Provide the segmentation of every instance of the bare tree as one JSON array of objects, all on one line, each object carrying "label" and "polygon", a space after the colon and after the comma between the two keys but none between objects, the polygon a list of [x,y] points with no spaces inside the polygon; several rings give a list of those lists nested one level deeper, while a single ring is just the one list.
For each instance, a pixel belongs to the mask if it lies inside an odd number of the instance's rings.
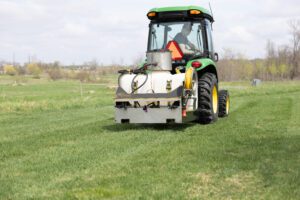
[{"label": "bare tree", "polygon": [[232,49],[228,48],[223,48],[222,59],[225,60],[231,60],[236,58],[236,54]]},{"label": "bare tree", "polygon": [[276,57],[276,53],[275,46],[274,42],[270,40],[268,40],[266,46],[267,58],[268,60],[272,60]]},{"label": "bare tree", "polygon": [[279,46],[277,50],[277,64],[280,77],[280,79],[286,78],[288,77],[289,61],[291,57],[291,53],[290,49],[288,45],[281,45],[283,46]]},{"label": "bare tree", "polygon": [[292,38],[292,56],[291,63],[290,78],[293,79],[298,75],[299,62],[300,56],[300,20],[293,20],[289,22]]}]

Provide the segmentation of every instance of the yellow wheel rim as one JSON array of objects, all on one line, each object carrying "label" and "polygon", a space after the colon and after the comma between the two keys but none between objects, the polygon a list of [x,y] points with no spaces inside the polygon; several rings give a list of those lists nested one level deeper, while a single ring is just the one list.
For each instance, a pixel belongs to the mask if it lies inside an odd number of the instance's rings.
[{"label": "yellow wheel rim", "polygon": [[184,86],[185,84],[185,89],[190,89],[188,90],[192,89],[193,85],[193,78],[194,68],[191,67],[186,71],[185,76],[185,82]]},{"label": "yellow wheel rim", "polygon": [[230,101],[229,97],[227,97],[226,102],[226,114],[230,113],[229,112],[230,105]]},{"label": "yellow wheel rim", "polygon": [[213,111],[216,115],[217,112],[218,104],[218,94],[217,87],[215,86],[213,87],[212,96],[213,110]]}]

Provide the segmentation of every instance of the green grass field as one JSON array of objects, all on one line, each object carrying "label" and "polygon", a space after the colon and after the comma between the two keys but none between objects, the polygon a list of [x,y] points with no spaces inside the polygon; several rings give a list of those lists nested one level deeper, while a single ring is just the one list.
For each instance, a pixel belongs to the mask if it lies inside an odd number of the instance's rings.
[{"label": "green grass field", "polygon": [[111,83],[110,77],[106,84],[83,84],[81,89],[79,82],[67,81],[50,82],[43,80],[24,79],[25,84],[14,84],[11,78],[0,75],[0,199],[181,199],[299,199],[300,193],[300,82],[266,83],[259,87],[251,87],[249,83],[225,83],[220,86],[231,91],[231,114],[229,118],[223,119],[212,125],[202,125],[194,124],[165,126],[119,125],[114,124],[113,90],[108,88]]}]

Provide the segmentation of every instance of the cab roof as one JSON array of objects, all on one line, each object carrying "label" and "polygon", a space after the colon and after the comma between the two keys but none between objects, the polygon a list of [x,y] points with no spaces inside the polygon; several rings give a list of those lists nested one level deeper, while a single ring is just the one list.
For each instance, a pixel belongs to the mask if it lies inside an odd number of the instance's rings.
[{"label": "cab roof", "polygon": [[206,9],[202,7],[198,6],[193,6],[194,5],[190,6],[185,6],[169,7],[165,7],[155,8],[151,9],[148,13],[153,12],[158,12],[156,13],[164,12],[168,12],[181,11],[198,10],[206,16],[212,21],[214,21],[212,14]]}]

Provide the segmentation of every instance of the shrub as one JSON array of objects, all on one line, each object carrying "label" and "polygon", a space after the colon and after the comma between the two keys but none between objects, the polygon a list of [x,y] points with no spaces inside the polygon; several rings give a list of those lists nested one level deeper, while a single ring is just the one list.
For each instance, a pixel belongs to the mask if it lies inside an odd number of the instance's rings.
[{"label": "shrub", "polygon": [[17,71],[14,66],[10,65],[4,65],[4,73],[8,75],[13,76],[17,74]]},{"label": "shrub", "polygon": [[76,78],[80,80],[82,82],[89,82],[91,80],[90,75],[87,71],[79,71],[77,74]]},{"label": "shrub", "polygon": [[50,79],[55,80],[61,79],[63,78],[63,74],[60,68],[56,67],[54,68],[48,69],[48,70],[47,72],[50,78]]},{"label": "shrub", "polygon": [[21,66],[17,67],[16,69],[18,73],[18,75],[25,75],[26,73],[26,68]]},{"label": "shrub", "polygon": [[71,69],[67,69],[63,70],[63,77],[66,79],[76,79],[77,77],[77,72],[76,74],[75,70]]},{"label": "shrub", "polygon": [[40,75],[42,72],[41,68],[37,65],[39,64],[33,63],[28,63],[26,67],[28,74],[33,75],[34,78],[40,78]]}]

